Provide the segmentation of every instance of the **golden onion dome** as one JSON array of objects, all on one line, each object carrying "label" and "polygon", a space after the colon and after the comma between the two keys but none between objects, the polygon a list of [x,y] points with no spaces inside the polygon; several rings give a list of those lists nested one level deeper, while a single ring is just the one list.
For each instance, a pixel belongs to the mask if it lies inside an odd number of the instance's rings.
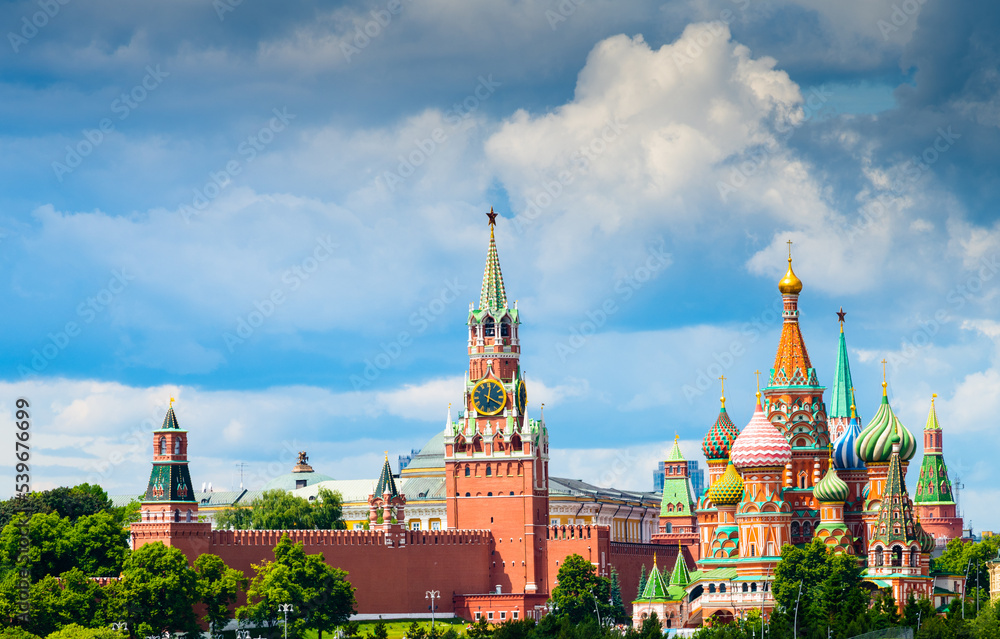
[{"label": "golden onion dome", "polygon": [[799,294],[801,291],[803,286],[801,281],[794,273],[792,267],[792,259],[789,255],[788,262],[788,268],[786,274],[779,282],[779,291],[783,294]]}]

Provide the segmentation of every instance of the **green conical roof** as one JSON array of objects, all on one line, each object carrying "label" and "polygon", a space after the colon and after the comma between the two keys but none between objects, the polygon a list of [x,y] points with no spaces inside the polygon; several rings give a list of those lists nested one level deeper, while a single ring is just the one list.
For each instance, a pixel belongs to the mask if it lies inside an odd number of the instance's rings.
[{"label": "green conical roof", "polygon": [[496,216],[491,207],[490,216],[490,237],[487,260],[485,267],[479,308],[483,310],[490,309],[497,310],[507,308],[507,301],[494,235],[494,220]]},{"label": "green conical roof", "polygon": [[399,493],[396,486],[387,454],[385,460],[374,494],[377,497],[381,497],[385,492],[389,493],[390,497],[398,497]]},{"label": "green conical roof", "polygon": [[640,594],[639,599],[644,601],[655,600],[664,600],[668,599],[668,591],[667,586],[656,564],[655,555],[654,558],[654,563],[642,593]]},{"label": "green conical roof", "polygon": [[669,585],[671,586],[686,587],[690,582],[690,574],[682,553],[679,547],[679,550],[674,568],[669,580]]},{"label": "green conical roof", "polygon": [[686,461],[679,446],[679,436],[675,434],[675,441],[673,446],[666,458],[666,461]]},{"label": "green conical roof", "polygon": [[[906,488],[901,466],[900,454],[893,450],[890,454],[889,467],[877,522],[869,543],[877,543],[887,547],[897,542],[906,547],[915,541],[922,542],[918,535],[919,528],[916,524],[913,506]],[[898,443],[900,438],[894,437],[894,443]]]},{"label": "green conical roof", "polygon": [[173,408],[171,404],[167,411],[162,425],[160,430],[180,430],[178,422]]},{"label": "green conical roof", "polygon": [[925,427],[925,430],[941,430],[941,427],[939,423],[937,418],[935,404],[933,400]]},{"label": "green conical roof", "polygon": [[853,387],[844,332],[841,324],[837,365],[833,383],[828,415],[831,418],[838,417],[851,418],[851,388]]}]

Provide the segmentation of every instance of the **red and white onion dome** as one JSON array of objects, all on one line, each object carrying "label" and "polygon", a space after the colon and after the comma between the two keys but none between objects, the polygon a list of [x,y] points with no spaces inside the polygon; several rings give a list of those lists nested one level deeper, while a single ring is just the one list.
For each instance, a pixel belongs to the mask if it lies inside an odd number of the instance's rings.
[{"label": "red and white onion dome", "polygon": [[767,418],[760,403],[760,395],[758,391],[756,408],[752,418],[736,439],[732,446],[730,455],[732,463],[739,469],[769,467],[784,467],[791,459],[791,448],[785,437]]}]

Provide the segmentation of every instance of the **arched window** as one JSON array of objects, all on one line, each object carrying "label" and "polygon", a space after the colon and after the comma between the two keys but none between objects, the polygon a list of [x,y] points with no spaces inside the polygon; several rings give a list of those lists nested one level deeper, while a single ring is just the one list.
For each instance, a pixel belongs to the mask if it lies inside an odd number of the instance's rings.
[{"label": "arched window", "polygon": [[493,318],[487,318],[484,324],[484,336],[491,337],[495,337],[495,323]]},{"label": "arched window", "polygon": [[714,584],[709,584],[709,593],[714,593],[716,592],[716,588]]},{"label": "arched window", "polygon": [[468,465],[466,465],[464,471],[465,476],[467,477],[471,476],[471,467]]},{"label": "arched window", "polygon": [[466,492],[465,495],[465,497],[469,497],[471,496],[470,492]]},{"label": "arched window", "polygon": [[166,438],[162,435],[159,440],[159,455],[166,455]]},{"label": "arched window", "polygon": [[719,585],[719,593],[725,593],[726,591],[726,587],[724,583]]},{"label": "arched window", "polygon": [[174,454],[178,456],[181,452],[181,442],[179,438],[174,440]]},{"label": "arched window", "polygon": [[493,496],[492,490],[491,492],[490,490],[487,494],[487,496]]},{"label": "arched window", "polygon": [[875,556],[875,566],[884,566],[884,555],[883,550],[881,546],[876,546],[874,550]]},{"label": "arched window", "polygon": [[757,583],[755,582],[754,581],[751,585],[751,592],[757,592]]},{"label": "arched window", "polygon": [[510,337],[510,325],[509,321],[505,320],[501,322],[501,337]]},{"label": "arched window", "polygon": [[909,562],[909,567],[917,567],[918,563],[918,548],[914,547],[910,549]]},{"label": "arched window", "polygon": [[747,583],[745,581],[742,585],[742,592],[746,593],[749,591],[749,587]]},{"label": "arched window", "polygon": [[894,546],[892,549],[892,567],[902,567],[902,548],[899,546]]},{"label": "arched window", "polygon": [[802,533],[803,537],[807,538],[811,537],[812,530],[810,522],[804,522],[802,529]]},{"label": "arched window", "polygon": [[798,522],[792,522],[791,527],[791,534],[793,538],[801,536],[800,526]]},{"label": "arched window", "polygon": [[489,477],[492,476],[492,469],[491,465],[487,464],[485,471],[485,476]]}]

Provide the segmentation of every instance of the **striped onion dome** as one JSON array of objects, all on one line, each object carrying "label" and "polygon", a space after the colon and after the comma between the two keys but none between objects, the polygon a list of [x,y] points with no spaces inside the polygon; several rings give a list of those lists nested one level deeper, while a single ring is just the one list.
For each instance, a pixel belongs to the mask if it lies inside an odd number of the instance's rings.
[{"label": "striped onion dome", "polygon": [[936,542],[933,536],[924,529],[918,521],[916,526],[917,530],[917,538],[920,544],[923,553],[930,553],[935,550]]},{"label": "striped onion dome", "polygon": [[743,494],[743,482],[732,461],[730,461],[727,466],[724,472],[709,489],[709,495],[712,502],[717,506],[731,506],[736,505],[741,501]]},{"label": "striped onion dome", "polygon": [[892,453],[892,437],[898,434],[900,445],[900,460],[905,461],[912,459],[916,450],[916,443],[914,437],[902,424],[894,414],[889,404],[886,392],[886,385],[883,381],[883,395],[880,407],[868,425],[859,434],[856,445],[856,450],[862,461],[866,463],[879,462],[888,462]]},{"label": "striped onion dome", "polygon": [[760,403],[760,395],[758,391],[758,402],[753,416],[748,424],[741,432],[733,444],[730,458],[737,468],[751,468],[785,466],[791,459],[791,448],[786,438],[767,418]]},{"label": "striped onion dome", "polygon": [[856,444],[862,429],[860,421],[854,413],[854,409],[852,405],[852,418],[842,434],[834,441],[834,460],[836,468],[840,470],[856,470],[865,468],[864,462],[858,454]]},{"label": "striped onion dome", "polygon": [[729,458],[730,450],[734,441],[739,434],[739,430],[728,416],[723,397],[721,410],[717,419],[703,440],[703,451],[707,460],[724,460]]},{"label": "striped onion dome", "polygon": [[831,503],[833,502],[842,503],[846,501],[850,493],[848,485],[838,476],[835,468],[833,458],[831,457],[827,472],[814,487],[813,492],[814,497],[821,502]]}]

